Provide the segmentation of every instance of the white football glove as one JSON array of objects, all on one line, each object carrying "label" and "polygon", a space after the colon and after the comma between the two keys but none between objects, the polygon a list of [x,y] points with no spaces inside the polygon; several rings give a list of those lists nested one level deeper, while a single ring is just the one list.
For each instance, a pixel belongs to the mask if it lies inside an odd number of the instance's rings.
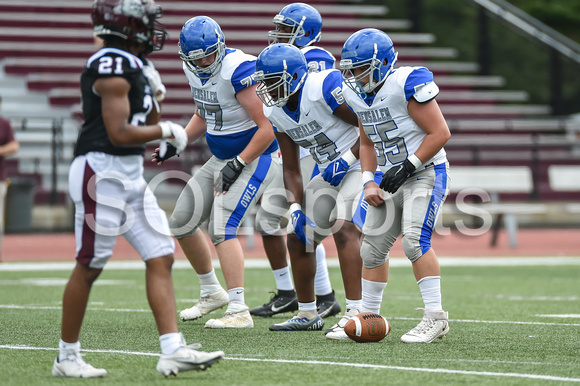
[{"label": "white football glove", "polygon": [[152,94],[158,102],[162,102],[166,95],[166,88],[162,82],[161,77],[159,73],[153,64],[150,60],[146,60],[145,64],[142,69],[143,73],[147,79],[152,90]]},{"label": "white football glove", "polygon": [[[180,154],[186,147],[188,143],[188,136],[185,130],[182,126],[171,121],[164,121],[159,123],[162,131],[162,138],[165,139],[177,149],[175,154]],[[166,149],[165,141],[161,141],[160,146],[160,153]],[[160,154],[160,156],[164,157],[164,154]]]}]

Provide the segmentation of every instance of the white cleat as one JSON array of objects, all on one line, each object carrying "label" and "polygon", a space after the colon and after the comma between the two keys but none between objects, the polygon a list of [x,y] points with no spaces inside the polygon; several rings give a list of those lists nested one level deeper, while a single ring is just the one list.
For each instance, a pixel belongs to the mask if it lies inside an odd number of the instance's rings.
[{"label": "white cleat", "polygon": [[441,339],[449,333],[448,313],[444,311],[428,311],[424,310],[424,316],[420,323],[414,328],[401,337],[401,341],[405,343],[431,343],[437,338]]},{"label": "white cleat", "polygon": [[156,367],[157,371],[166,377],[172,375],[176,376],[180,372],[195,370],[198,371],[207,369],[224,357],[224,352],[222,351],[208,352],[198,351],[193,348],[200,346],[194,344],[180,347],[177,351],[169,355],[161,355]]},{"label": "white cleat", "polygon": [[243,311],[234,313],[228,313],[227,311],[224,317],[217,319],[211,319],[206,322],[205,328],[217,329],[234,328],[253,328],[254,326],[253,320],[248,310]]},{"label": "white cleat", "polygon": [[220,289],[212,293],[207,296],[201,297],[198,303],[192,307],[184,310],[180,312],[179,316],[182,321],[189,321],[198,319],[211,312],[227,305],[229,301],[229,295],[224,289],[220,288]]},{"label": "white cleat", "polygon": [[55,359],[52,370],[52,375],[56,377],[86,378],[101,378],[107,376],[107,371],[104,369],[95,368],[83,360],[80,354],[75,353],[74,351],[70,351],[67,355],[67,358],[63,360],[59,360],[59,356]]},{"label": "white cleat", "polygon": [[338,340],[351,340],[347,335],[344,330],[346,323],[354,316],[361,312],[357,309],[349,309],[344,315],[337,323],[330,328],[325,331],[325,335],[327,339]]}]

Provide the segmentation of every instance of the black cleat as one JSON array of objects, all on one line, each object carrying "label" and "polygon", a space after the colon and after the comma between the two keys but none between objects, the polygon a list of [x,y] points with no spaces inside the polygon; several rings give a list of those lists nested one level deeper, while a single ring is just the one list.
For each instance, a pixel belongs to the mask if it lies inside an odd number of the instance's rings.
[{"label": "black cleat", "polygon": [[335,297],[334,290],[332,292],[326,295],[321,296],[317,296],[316,302],[317,306],[317,310],[320,317],[325,318],[337,315],[341,312],[341,305]]},{"label": "black cleat", "polygon": [[254,316],[270,317],[276,314],[288,312],[293,312],[298,310],[298,303],[297,296],[294,290],[279,290],[277,294],[274,292],[270,301],[264,305],[256,307],[250,310],[250,314]]}]

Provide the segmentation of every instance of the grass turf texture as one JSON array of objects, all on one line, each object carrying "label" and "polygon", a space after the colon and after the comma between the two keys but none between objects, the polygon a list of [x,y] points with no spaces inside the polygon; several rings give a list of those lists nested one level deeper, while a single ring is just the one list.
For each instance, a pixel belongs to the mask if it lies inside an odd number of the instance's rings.
[{"label": "grass turf texture", "polygon": [[[326,340],[322,332],[268,332],[268,325],[288,319],[290,314],[278,315],[272,318],[254,318],[255,328],[239,330],[206,330],[203,326],[208,317],[192,322],[179,322],[179,327],[189,343],[202,342],[204,350],[224,350],[227,359],[204,372],[186,372],[169,381],[155,371],[159,346],[155,324],[145,296],[144,270],[105,270],[94,286],[81,335],[82,348],[88,363],[107,369],[109,374],[104,380],[90,380],[95,384],[154,384],[239,385],[314,384],[500,384],[505,385],[562,384],[580,380],[580,319],[572,317],[580,313],[580,265],[564,266],[478,267],[442,267],[443,306],[449,312],[451,331],[446,339],[427,345],[410,345],[400,342],[400,336],[416,325],[422,314],[413,308],[423,305],[410,267],[392,267],[381,312],[392,323],[392,332],[380,343],[337,342]],[[62,292],[70,271],[0,272],[0,372],[3,385],[23,384],[34,385],[66,384],[80,381],[52,377],[50,372],[59,338]],[[263,268],[246,268],[246,302],[252,307],[265,303],[274,285],[271,270]],[[198,280],[191,269],[175,269],[174,280],[178,310],[191,306],[199,294]],[[344,293],[338,268],[330,267],[331,280],[344,308]],[[537,316],[549,314],[568,314],[568,318]],[[331,327],[339,318],[328,318],[325,327]],[[218,310],[209,317],[221,317],[225,310]]]}]

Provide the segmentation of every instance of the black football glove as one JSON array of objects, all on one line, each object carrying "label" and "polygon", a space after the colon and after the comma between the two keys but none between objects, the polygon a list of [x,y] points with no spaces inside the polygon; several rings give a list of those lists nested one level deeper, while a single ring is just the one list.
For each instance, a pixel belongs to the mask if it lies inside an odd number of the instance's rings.
[{"label": "black football glove", "polygon": [[179,154],[177,154],[177,148],[172,144],[168,142],[166,142],[166,148],[165,153],[162,157],[161,155],[162,151],[161,149],[157,152],[153,154],[155,154],[152,158],[153,161],[157,163],[162,162],[176,155],[179,157]]},{"label": "black football glove", "polygon": [[222,169],[218,178],[215,183],[214,188],[216,192],[223,193],[227,192],[231,186],[237,179],[242,172],[244,166],[237,157],[227,162],[227,163]]},{"label": "black football glove", "polygon": [[390,193],[395,193],[407,179],[417,168],[407,159],[406,159],[403,164],[398,165],[393,167],[386,172],[383,176],[382,180],[379,186],[382,189]]}]

